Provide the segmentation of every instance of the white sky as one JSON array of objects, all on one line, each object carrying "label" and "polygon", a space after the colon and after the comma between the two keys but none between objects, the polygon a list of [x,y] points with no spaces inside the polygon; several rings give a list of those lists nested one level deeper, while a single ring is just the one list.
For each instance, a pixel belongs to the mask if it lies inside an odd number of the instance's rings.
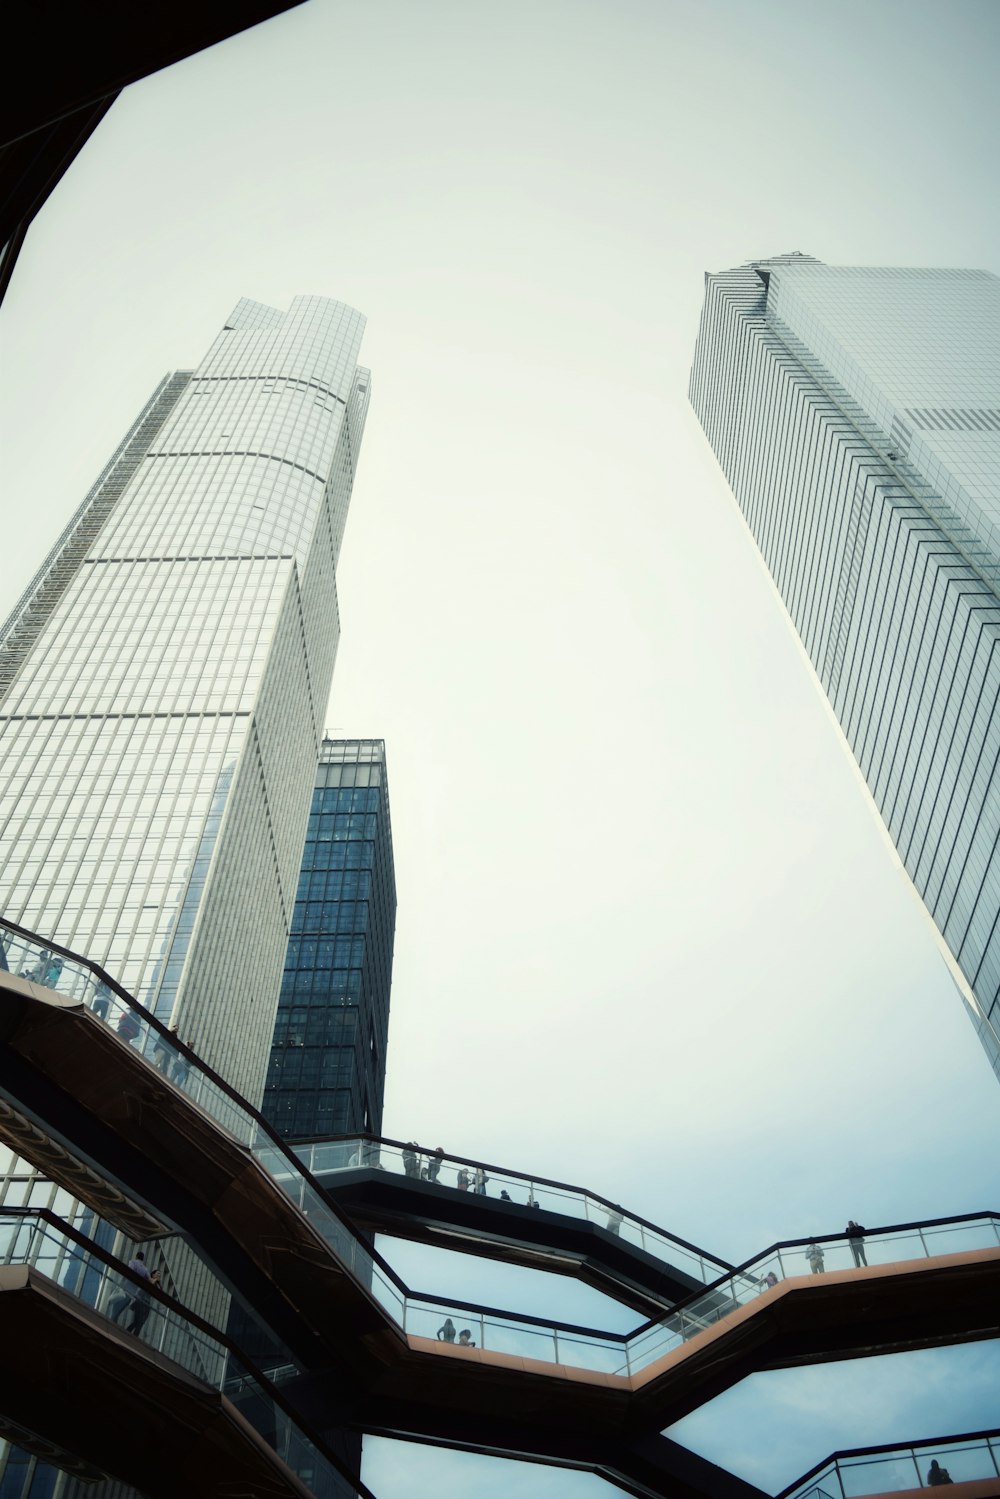
[{"label": "white sky", "polygon": [[[1000,9],[989,3],[743,4],[709,0],[517,0],[504,4],[316,1],[134,87],[117,104],[35,223],[0,316],[5,527],[0,615],[7,611],[163,372],[196,362],[241,294],[284,307],[298,291],[333,295],[364,310],[374,393],[340,570],[342,641],[328,723],[338,732],[386,737],[399,903],[385,1132],[585,1185],[736,1261],[781,1238],[995,1207],[1000,1094],[917,904],[892,862],[820,695],[685,399],[705,271],[796,248],[834,263],[965,265],[998,269],[996,56]],[[371,1442],[365,1475],[381,1499],[507,1492],[510,1466]],[[826,1421],[800,1468],[856,1438],[858,1401],[816,1395]],[[596,1479],[518,1473],[521,1499],[606,1492]],[[914,1406],[900,1407],[872,1441],[931,1436]],[[995,1394],[972,1424],[1000,1424]],[[983,1395],[982,1359],[966,1388]]]}]

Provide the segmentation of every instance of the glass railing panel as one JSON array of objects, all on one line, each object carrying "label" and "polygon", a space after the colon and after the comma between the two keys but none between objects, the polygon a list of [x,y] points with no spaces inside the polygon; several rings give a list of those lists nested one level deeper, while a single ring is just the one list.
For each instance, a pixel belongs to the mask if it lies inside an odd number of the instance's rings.
[{"label": "glass railing panel", "polygon": [[[41,942],[10,930],[5,926],[0,926],[0,967],[5,967],[10,972],[79,1002],[92,1005],[98,991],[99,983],[86,964],[76,960],[56,954]],[[106,986],[102,986],[105,994],[111,996]]]},{"label": "glass railing panel", "polygon": [[395,1283],[378,1263],[373,1261],[371,1271],[371,1282],[369,1288],[376,1299],[390,1315],[398,1327],[402,1330],[405,1319],[406,1298]]},{"label": "glass railing panel", "polygon": [[901,1448],[886,1452],[844,1456],[832,1461],[789,1495],[789,1499],[818,1499],[825,1494],[832,1499],[861,1499],[869,1495],[938,1486],[929,1480],[931,1466],[935,1461],[953,1483],[1000,1477],[1000,1439],[993,1437],[976,1437]]},{"label": "glass railing panel", "polygon": [[34,1221],[14,1218],[5,1218],[0,1221],[0,1261],[4,1264],[16,1264],[29,1262],[30,1248],[34,1232]]},{"label": "glass railing panel", "polygon": [[[409,1310],[400,1289],[285,1152],[264,1131],[255,1117],[149,1022],[145,1012],[93,980],[90,996],[92,1009],[172,1084],[181,1089],[238,1140],[251,1146],[258,1159],[361,1285],[372,1291],[400,1327]],[[654,1239],[665,1259],[703,1277],[717,1267],[607,1205],[574,1190],[547,1186],[528,1177],[476,1168],[419,1147],[347,1139],[304,1148],[308,1162],[319,1169],[347,1169],[365,1164],[473,1192],[480,1186],[488,1194],[584,1217],[646,1249]],[[769,1252],[629,1340],[626,1362],[634,1372],[732,1314],[787,1277],[854,1269],[855,1256],[847,1237],[819,1242],[805,1242]],[[965,1223],[865,1234],[861,1244],[869,1264],[879,1264],[1000,1245],[996,1221],[985,1217]],[[617,1357],[622,1345],[596,1338],[570,1338],[560,1356],[558,1342],[566,1335],[557,1328],[493,1320],[480,1318],[482,1344],[524,1340],[537,1351],[522,1356],[588,1360]],[[61,993],[93,976],[79,964],[63,959],[57,973],[50,949],[1,927],[4,932],[4,961],[11,970],[44,974]],[[0,1244],[8,1255],[18,1252],[19,1238],[7,1230]]]},{"label": "glass railing panel", "polygon": [[25,1220],[17,1226],[26,1232],[5,1236],[6,1246],[14,1252],[7,1262],[26,1263],[147,1346],[153,1348],[208,1385],[226,1393],[248,1421],[319,1499],[332,1499],[342,1482],[334,1465],[314,1446],[258,1377],[206,1331],[191,1323],[182,1313],[159,1301],[142,1285],[77,1242],[68,1240],[50,1224]]},{"label": "glass railing panel", "polygon": [[294,1147],[295,1152],[313,1175],[353,1168],[363,1165],[378,1165],[378,1147],[358,1140],[344,1140],[303,1147]]},{"label": "glass railing panel", "polygon": [[374,1260],[369,1252],[332,1210],[321,1194],[307,1182],[302,1181],[298,1197],[298,1205],[309,1223],[324,1240],[344,1266],[351,1270],[363,1284],[370,1275]]},{"label": "glass railing panel", "polygon": [[631,1371],[628,1345],[624,1340],[602,1339],[559,1331],[555,1333],[557,1348],[557,1362],[568,1367],[609,1374],[627,1376]]},{"label": "glass railing panel", "polygon": [[844,1499],[855,1499],[877,1492],[890,1492],[921,1487],[921,1477],[916,1461],[912,1454],[899,1453],[886,1455],[867,1462],[842,1462],[837,1465],[837,1471]]},{"label": "glass railing panel", "polygon": [[941,1467],[947,1469],[953,1483],[983,1478],[1000,1476],[1000,1438],[953,1445],[944,1445],[920,1451],[919,1459],[925,1479],[931,1460],[936,1459]]},{"label": "glass railing panel", "polygon": [[488,1351],[513,1357],[553,1363],[569,1362],[560,1358],[559,1339],[555,1331],[534,1325],[522,1323],[493,1314],[480,1318],[478,1334],[473,1323],[473,1335],[478,1338],[481,1346]]},{"label": "glass railing panel", "polygon": [[543,1183],[526,1175],[485,1168],[418,1146],[410,1147],[359,1139],[347,1139],[293,1148],[313,1175],[372,1165],[414,1180],[421,1180],[523,1206],[535,1207],[592,1223],[706,1284],[716,1278],[723,1266],[677,1244],[667,1236],[631,1218],[624,1210],[613,1208],[576,1189]]},{"label": "glass railing panel", "polygon": [[[830,1241],[810,1241],[772,1251],[706,1292],[684,1303],[681,1309],[629,1340],[629,1359],[635,1373],[701,1331],[718,1324],[739,1308],[745,1306],[788,1277],[856,1269],[855,1257],[848,1239]],[[939,1225],[941,1232],[925,1228],[882,1234],[867,1234],[862,1241],[869,1264],[887,1264],[925,1258],[931,1255],[997,1247],[996,1220],[981,1219],[965,1224]]]},{"label": "glass railing panel", "polygon": [[973,1251],[1000,1247],[1000,1224],[986,1219],[968,1224],[931,1224],[921,1230],[920,1235],[930,1255],[935,1256]]},{"label": "glass railing panel", "polygon": [[150,1025],[145,1011],[115,993],[80,961],[53,954],[50,948],[0,925],[4,964],[10,972],[29,979],[61,995],[84,1004],[169,1081],[182,1090],[242,1143],[249,1143],[258,1128],[255,1121],[210,1078],[197,1068],[173,1041]]},{"label": "glass railing panel", "polygon": [[[458,1348],[462,1346],[464,1332],[469,1334],[469,1344],[487,1351],[552,1363],[558,1362],[556,1339],[549,1329],[484,1314],[475,1314],[465,1310],[456,1310],[408,1299],[406,1310],[406,1330],[408,1334],[436,1338],[440,1328],[442,1335],[441,1340]],[[447,1313],[456,1332],[453,1339],[447,1335],[447,1320],[441,1313]]]}]

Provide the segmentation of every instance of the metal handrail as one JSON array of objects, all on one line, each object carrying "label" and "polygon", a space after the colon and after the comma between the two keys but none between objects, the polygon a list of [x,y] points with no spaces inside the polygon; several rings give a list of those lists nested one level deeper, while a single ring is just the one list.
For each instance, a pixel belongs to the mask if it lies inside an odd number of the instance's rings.
[{"label": "metal handrail", "polygon": [[[730,1274],[737,1268],[724,1258],[706,1251],[690,1242],[631,1211],[625,1211],[621,1207],[588,1188],[581,1187],[449,1152],[443,1152],[439,1159],[461,1166],[479,1169],[498,1177],[508,1177],[570,1196],[575,1195],[596,1203],[605,1212],[623,1211],[627,1220],[682,1248],[692,1255],[724,1268]],[[301,1140],[288,1139],[288,1144],[294,1149],[357,1141],[379,1146],[384,1145],[401,1150],[412,1148],[413,1142],[404,1142],[390,1137],[358,1132]],[[436,1150],[430,1150],[425,1146],[417,1146],[424,1157],[436,1157]]]},{"label": "metal handrail", "polygon": [[[60,1240],[72,1242],[87,1256],[99,1261],[123,1282],[129,1283],[151,1300],[161,1304],[171,1315],[176,1316],[223,1349],[241,1365],[246,1374],[256,1381],[274,1403],[350,1484],[354,1485],[362,1499],[376,1499],[372,1493],[326,1445],[306,1423],[273,1383],[231,1338],[147,1279],[138,1275],[124,1262],[46,1207],[0,1207],[0,1221],[44,1222],[54,1229]],[[76,1297],[84,1306],[89,1304],[82,1298]],[[37,1272],[45,1278],[44,1269]],[[30,1262],[28,1268],[38,1268]]]},{"label": "metal handrail", "polygon": [[961,1443],[1000,1441],[1000,1428],[996,1428],[931,1438],[924,1438],[907,1443],[889,1443],[849,1449],[838,1449],[816,1464],[800,1477],[779,1492],[774,1499],[789,1499],[803,1489],[815,1478],[822,1476],[825,1471],[853,1458],[877,1457],[887,1455],[918,1453],[922,1451],[942,1449]]},{"label": "metal handrail", "polygon": [[[252,1121],[262,1140],[288,1163],[291,1177],[305,1184],[336,1220],[356,1249],[385,1276],[405,1309],[408,1301],[419,1302],[443,1309],[472,1305],[412,1292],[377,1250],[359,1235],[353,1224],[284,1140],[278,1137],[262,1115],[171,1033],[164,1025],[95,964],[12,923],[0,921],[0,925],[37,945],[40,949],[66,957],[94,974],[131,1009],[137,1012],[167,1047],[176,1051],[226,1096],[243,1118]],[[698,1286],[662,1315],[648,1319],[627,1334],[585,1328],[521,1314],[476,1307],[477,1316],[491,1315],[556,1336],[560,1333],[594,1337],[609,1345],[622,1346],[628,1362],[631,1342],[660,1327],[672,1335],[664,1324],[676,1318],[683,1330],[683,1315],[701,1301],[704,1310],[692,1314],[694,1327],[707,1325],[706,1316],[717,1322],[719,1307],[713,1304],[713,1297],[730,1294],[733,1311],[740,1304],[737,1291],[757,1288],[754,1272],[762,1269],[762,1262],[784,1250],[801,1252],[809,1244],[846,1244],[852,1236],[842,1233],[775,1243],[707,1285]],[[978,1222],[990,1222],[1000,1247],[1000,1214],[988,1213],[962,1215],[867,1230],[863,1237],[870,1240],[885,1234],[914,1233],[927,1229]],[[351,1272],[358,1291],[383,1312],[388,1312],[400,1336],[406,1335],[400,1324],[359,1275]]]}]

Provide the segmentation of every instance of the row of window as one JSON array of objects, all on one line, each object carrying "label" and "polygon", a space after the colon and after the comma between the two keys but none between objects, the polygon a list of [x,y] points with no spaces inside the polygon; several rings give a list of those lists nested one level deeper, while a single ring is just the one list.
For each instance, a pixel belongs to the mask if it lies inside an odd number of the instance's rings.
[{"label": "row of window", "polygon": [[338,901],[365,900],[371,895],[372,876],[369,870],[326,870],[319,868],[306,873],[300,880],[297,896],[298,901],[315,900]]},{"label": "row of window", "polygon": [[335,938],[327,936],[313,937],[304,935],[290,938],[286,958],[286,968],[305,969],[330,969],[359,968],[364,964],[365,937],[351,937]]},{"label": "row of window", "polygon": [[365,1128],[367,1123],[352,1122],[352,1091],[348,1088],[325,1091],[301,1089],[297,1090],[275,1089],[265,1091],[265,1116],[278,1132],[287,1137],[305,1137],[345,1133],[354,1128]]},{"label": "row of window", "polygon": [[375,845],[373,841],[349,840],[351,841],[308,842],[304,848],[301,870],[307,873],[317,869],[325,871],[342,870],[372,869],[375,858]]},{"label": "row of window", "polygon": [[[356,786],[344,784],[338,787],[317,788],[314,792],[310,817],[310,827],[320,814],[342,813],[378,812],[380,803],[380,793],[377,787],[367,788],[360,785]],[[343,767],[344,773],[352,769],[357,777],[357,768]]]},{"label": "row of window", "polygon": [[331,1006],[357,1004],[362,994],[362,972],[360,968],[349,970],[300,970],[286,967],[279,1002],[279,1018],[283,1009],[294,1003],[310,1004],[314,1006]]},{"label": "row of window", "polygon": [[368,906],[366,902],[333,902],[312,901],[295,903],[291,931],[293,935],[316,933],[364,936],[367,929],[368,921]]}]

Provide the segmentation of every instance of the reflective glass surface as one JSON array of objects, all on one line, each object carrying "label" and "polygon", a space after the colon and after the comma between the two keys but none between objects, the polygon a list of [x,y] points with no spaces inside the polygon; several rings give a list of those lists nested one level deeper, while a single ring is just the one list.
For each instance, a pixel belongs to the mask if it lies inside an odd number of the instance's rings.
[{"label": "reflective glass surface", "polygon": [[834,711],[900,858],[955,964],[956,982],[995,1068],[1000,1070],[1000,557],[1000,279],[981,271],[834,267],[792,254],[708,277],[689,396]]},{"label": "reflective glass surface", "polygon": [[298,297],[287,312],[241,301],[197,369],[166,381],[4,627],[0,648],[0,911],[107,965],[157,1014],[172,1021],[249,1096],[261,1097],[318,746],[314,713],[329,691],[338,635],[335,570],[369,398],[369,376],[356,362],[365,320],[355,310],[325,298]]},{"label": "reflective glass surface", "polygon": [[325,740],[321,749],[293,915],[263,1105],[264,1116],[281,1135],[300,1139],[356,1130],[378,1132],[382,1116],[396,902],[384,743],[380,740]]}]

